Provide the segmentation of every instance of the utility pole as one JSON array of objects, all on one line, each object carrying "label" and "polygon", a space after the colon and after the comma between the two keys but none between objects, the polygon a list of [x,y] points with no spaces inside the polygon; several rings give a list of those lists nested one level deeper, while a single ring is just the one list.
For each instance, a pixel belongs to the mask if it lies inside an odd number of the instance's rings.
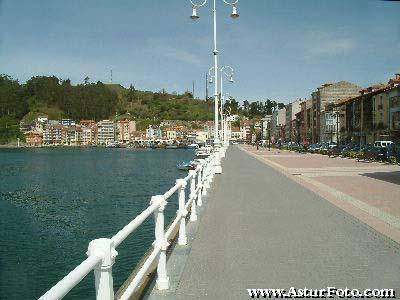
[{"label": "utility pole", "polygon": [[192,94],[194,100],[195,98],[195,82],[193,79],[192,84]]}]

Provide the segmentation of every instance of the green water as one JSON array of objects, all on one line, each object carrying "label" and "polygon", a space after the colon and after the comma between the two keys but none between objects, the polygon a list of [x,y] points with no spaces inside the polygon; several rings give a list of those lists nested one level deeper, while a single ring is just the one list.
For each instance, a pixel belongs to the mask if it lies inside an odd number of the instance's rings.
[{"label": "green water", "polygon": [[[151,195],[162,194],[172,186],[177,178],[186,176],[184,172],[177,170],[176,163],[193,158],[193,150],[143,150],[98,148],[82,149],[64,149],[0,150],[0,299],[36,299],[87,257],[85,254],[89,241],[96,238],[112,236],[149,205]],[[150,247],[154,237],[154,223],[151,218],[117,248],[119,254],[113,269],[115,290],[121,285],[146,250]],[[69,294],[65,299],[95,299],[93,271],[75,288]],[[166,211],[167,221],[173,217],[177,209],[177,199],[175,195],[170,200]]]}]

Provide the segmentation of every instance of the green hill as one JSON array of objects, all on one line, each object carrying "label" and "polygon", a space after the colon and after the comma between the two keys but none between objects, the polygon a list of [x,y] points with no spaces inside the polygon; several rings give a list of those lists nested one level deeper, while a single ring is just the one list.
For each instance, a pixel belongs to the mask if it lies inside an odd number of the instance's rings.
[{"label": "green hill", "polygon": [[88,77],[83,84],[72,85],[69,79],[63,80],[53,76],[35,76],[28,80],[25,84],[21,84],[16,80],[6,75],[0,75],[0,143],[6,143],[21,136],[18,128],[21,120],[28,123],[38,116],[43,114],[48,115],[50,119],[71,118],[75,120],[90,119],[98,120],[123,116],[138,120],[139,130],[151,123],[156,123],[164,119],[179,120],[209,120],[213,119],[212,102],[195,99],[187,92],[183,94],[169,93],[164,91],[156,92],[136,90],[133,86],[126,88],[119,84],[88,83]]}]

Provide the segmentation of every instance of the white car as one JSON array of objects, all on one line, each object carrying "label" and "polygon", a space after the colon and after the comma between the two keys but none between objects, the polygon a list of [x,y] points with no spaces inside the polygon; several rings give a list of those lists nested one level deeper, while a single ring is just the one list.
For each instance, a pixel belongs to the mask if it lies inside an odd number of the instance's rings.
[{"label": "white car", "polygon": [[394,143],[391,141],[375,141],[374,146],[374,147],[385,148],[390,145]]}]

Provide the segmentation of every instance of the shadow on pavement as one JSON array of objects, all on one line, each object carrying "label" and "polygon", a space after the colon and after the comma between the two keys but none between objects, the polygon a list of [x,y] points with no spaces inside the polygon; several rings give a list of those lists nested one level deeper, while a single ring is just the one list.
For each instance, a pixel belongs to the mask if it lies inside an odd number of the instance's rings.
[{"label": "shadow on pavement", "polygon": [[396,171],[392,172],[384,172],[366,173],[362,174],[362,176],[364,176],[392,183],[399,185],[400,185],[400,171]]}]

